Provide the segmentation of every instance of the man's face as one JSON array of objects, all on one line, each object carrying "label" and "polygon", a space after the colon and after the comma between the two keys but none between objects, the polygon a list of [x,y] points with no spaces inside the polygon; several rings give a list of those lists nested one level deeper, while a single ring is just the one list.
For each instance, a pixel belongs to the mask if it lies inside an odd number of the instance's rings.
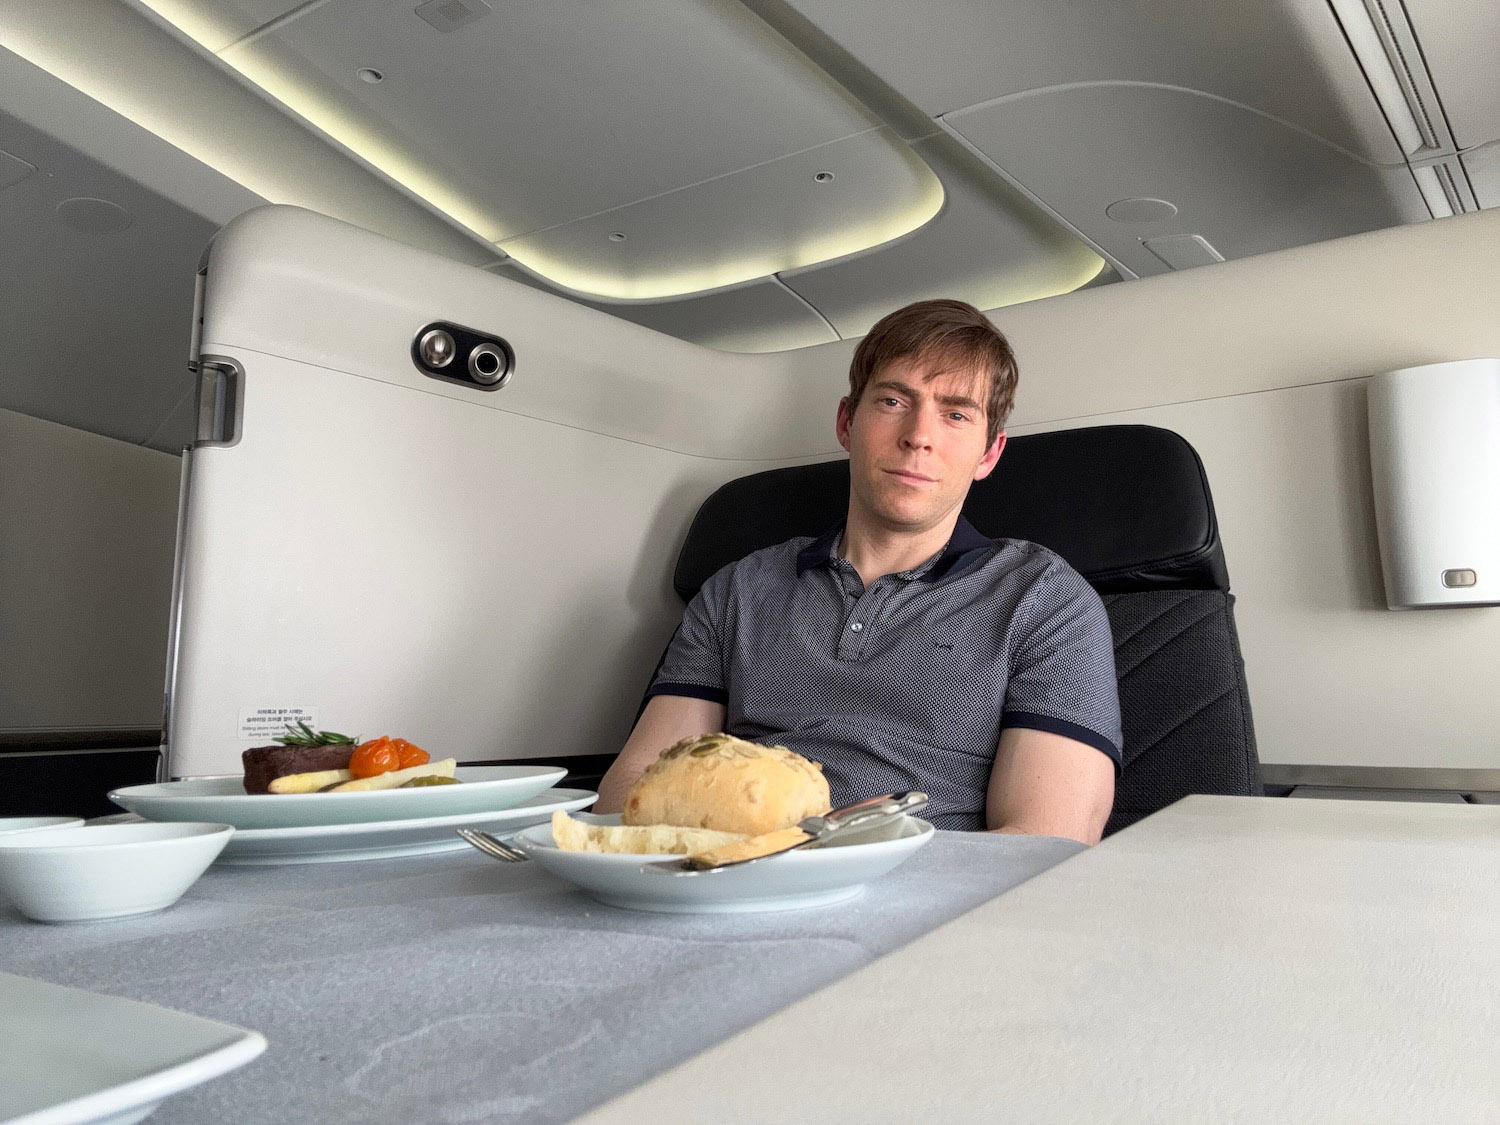
[{"label": "man's face", "polygon": [[918,534],[934,528],[959,509],[972,482],[989,475],[1006,441],[1003,433],[988,445],[984,378],[967,372],[945,372],[938,366],[904,358],[874,373],[855,410],[847,398],[840,402],[837,419],[837,438],[851,456],[851,505],[876,528]]}]

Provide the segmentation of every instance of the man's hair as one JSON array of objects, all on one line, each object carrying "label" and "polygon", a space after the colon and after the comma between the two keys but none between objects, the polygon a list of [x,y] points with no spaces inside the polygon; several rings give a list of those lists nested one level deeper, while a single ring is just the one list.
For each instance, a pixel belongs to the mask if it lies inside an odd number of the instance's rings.
[{"label": "man's hair", "polygon": [[881,318],[858,345],[850,366],[850,413],[856,409],[873,375],[891,364],[906,358],[934,366],[935,370],[965,372],[984,378],[989,392],[984,397],[987,422],[987,446],[995,441],[1013,408],[1018,376],[1016,359],[1007,338],[975,306],[953,299],[934,299],[912,303]]}]

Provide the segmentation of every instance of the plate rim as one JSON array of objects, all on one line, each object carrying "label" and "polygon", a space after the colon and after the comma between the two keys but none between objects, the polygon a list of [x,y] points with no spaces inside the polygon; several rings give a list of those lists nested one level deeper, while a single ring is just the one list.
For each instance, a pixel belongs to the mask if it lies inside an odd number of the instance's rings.
[{"label": "plate rim", "polygon": [[268,1039],[259,1031],[155,1003],[40,978],[29,978],[13,973],[1,974],[107,1001],[119,1001],[142,1008],[153,1009],[158,1019],[164,1016],[212,1025],[224,1031],[227,1040],[193,1055],[126,1080],[6,1119],[15,1125],[65,1125],[72,1122],[101,1120],[154,1106],[174,1096],[222,1076],[254,1060],[268,1049]]},{"label": "plate rim", "polygon": [[307,825],[249,829],[235,829],[235,837],[254,843],[277,839],[287,840],[300,838],[297,833],[312,833],[319,837],[346,835],[358,835],[359,831],[416,829],[445,827],[444,821],[456,822],[500,816],[517,811],[550,812],[578,798],[570,797],[537,807],[526,803],[552,794],[567,793],[593,796],[596,802],[599,794],[592,790],[553,786],[517,804],[502,809],[478,810],[472,812],[429,817],[350,822],[322,825]]},{"label": "plate rim", "polygon": [[[930,839],[937,830],[932,823],[918,816],[902,814],[918,826],[918,832],[889,839],[842,845],[838,848],[786,852],[780,856],[768,857],[764,862],[779,862],[806,863],[812,856],[855,849],[862,851],[868,848],[892,848],[911,845],[913,841]],[[588,855],[623,868],[631,861],[665,860],[671,857],[650,853],[602,853],[568,852],[553,843],[541,843],[519,838],[525,833],[537,828],[546,827],[550,830],[550,825],[544,822],[520,829],[515,842],[518,846],[567,855]],[[591,814],[609,816],[619,814]]]},{"label": "plate rim", "polygon": [[[251,794],[247,793],[199,794],[160,792],[142,793],[141,790],[160,790],[164,787],[211,780],[239,780],[243,775],[227,774],[206,778],[182,779],[164,782],[151,782],[116,788],[107,792],[107,798],[118,805],[117,795],[169,801],[222,801],[252,799],[264,803],[266,798],[279,801],[293,800],[306,804],[309,798],[343,798],[336,794]],[[467,765],[460,763],[456,769],[498,768],[534,769],[539,772],[506,778],[494,778],[463,783],[469,786],[483,786],[523,780],[532,780],[555,772],[559,781],[568,774],[566,767],[483,765]],[[403,792],[398,789],[364,791],[358,795],[364,798],[384,798]]]}]

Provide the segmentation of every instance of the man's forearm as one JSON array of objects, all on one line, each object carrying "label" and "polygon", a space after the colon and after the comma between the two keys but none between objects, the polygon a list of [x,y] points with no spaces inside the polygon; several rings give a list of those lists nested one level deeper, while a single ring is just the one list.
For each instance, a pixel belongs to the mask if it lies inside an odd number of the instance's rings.
[{"label": "man's forearm", "polygon": [[601,780],[599,790],[600,796],[592,811],[603,813],[621,812],[631,787],[664,750],[684,738],[722,730],[726,716],[725,707],[721,704],[687,696],[657,695],[650,700],[620,754]]}]

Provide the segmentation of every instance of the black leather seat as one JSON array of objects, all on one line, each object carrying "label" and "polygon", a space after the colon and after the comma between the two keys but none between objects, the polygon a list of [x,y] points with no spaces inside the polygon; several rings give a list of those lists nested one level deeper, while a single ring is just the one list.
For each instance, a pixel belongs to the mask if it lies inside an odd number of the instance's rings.
[{"label": "black leather seat", "polygon": [[[994,472],[971,489],[963,514],[984,535],[1032,540],[1057,552],[1094,585],[1104,600],[1113,629],[1124,731],[1124,770],[1106,833],[1118,830],[1190,793],[1258,795],[1262,792],[1243,664],[1233,620],[1233,601],[1209,488],[1199,456],[1179,434],[1148,426],[1103,426],[1012,438]],[[674,586],[685,603],[718,568],[758,549],[798,535],[818,535],[846,515],[849,464],[838,461],[766,471],[729,482],[707,499],[692,523],[674,571]]]}]

